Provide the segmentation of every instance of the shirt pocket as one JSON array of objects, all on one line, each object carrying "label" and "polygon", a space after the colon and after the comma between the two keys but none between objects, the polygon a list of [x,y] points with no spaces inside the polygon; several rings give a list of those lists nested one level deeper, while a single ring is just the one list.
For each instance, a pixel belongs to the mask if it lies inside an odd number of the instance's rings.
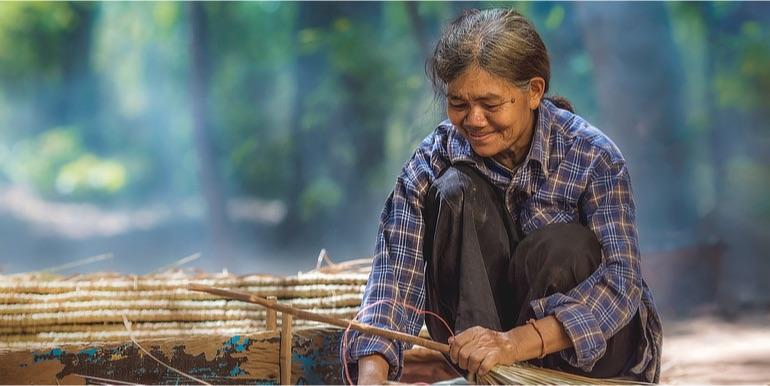
[{"label": "shirt pocket", "polygon": [[577,222],[579,213],[577,205],[577,201],[565,196],[547,197],[543,194],[535,194],[526,201],[520,217],[522,230],[525,235],[544,226],[551,224]]}]

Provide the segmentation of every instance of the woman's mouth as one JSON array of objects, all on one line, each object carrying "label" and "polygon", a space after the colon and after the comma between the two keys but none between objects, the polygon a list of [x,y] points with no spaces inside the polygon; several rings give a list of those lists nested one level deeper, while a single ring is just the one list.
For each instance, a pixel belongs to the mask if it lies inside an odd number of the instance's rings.
[{"label": "woman's mouth", "polygon": [[474,132],[468,131],[468,135],[472,140],[477,141],[482,141],[486,139],[491,136],[495,132],[484,132],[486,133],[478,132]]}]

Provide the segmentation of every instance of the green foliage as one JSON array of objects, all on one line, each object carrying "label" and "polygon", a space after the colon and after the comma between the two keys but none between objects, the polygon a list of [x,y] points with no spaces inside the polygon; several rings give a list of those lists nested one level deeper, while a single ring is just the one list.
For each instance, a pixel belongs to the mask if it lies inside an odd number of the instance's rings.
[{"label": "green foliage", "polygon": [[57,192],[63,195],[76,195],[84,198],[90,195],[109,194],[120,191],[126,185],[127,173],[126,168],[119,162],[112,160],[102,160],[91,154],[83,154],[73,161],[63,165],[59,169],[55,184]]},{"label": "green foliage", "polygon": [[717,96],[717,101],[720,107],[735,107],[745,112],[762,110],[770,107],[770,100],[767,96],[770,91],[770,46],[770,28],[755,20],[751,20],[741,23],[739,35],[725,37],[738,53],[720,64],[719,72],[714,79],[715,92]]},{"label": "green foliage", "polygon": [[119,160],[102,158],[85,150],[77,128],[58,128],[44,132],[40,135],[22,140],[6,153],[2,164],[3,174],[13,183],[28,186],[44,196],[55,199],[86,201],[84,200],[103,201],[124,189],[128,181],[128,170]]},{"label": "green foliage", "polygon": [[740,187],[742,188],[727,192],[729,200],[737,205],[733,209],[733,214],[739,214],[744,218],[766,224],[770,217],[770,201],[767,197],[768,188],[770,187],[770,164],[758,162],[757,160],[749,157],[745,154],[740,154],[731,158],[727,166],[727,179],[726,183],[730,186]]},{"label": "green foliage", "polygon": [[323,216],[327,216],[339,208],[343,194],[342,188],[330,178],[326,177],[314,179],[311,183],[303,192],[300,199],[300,218],[304,221],[311,221]]},{"label": "green foliage", "polygon": [[0,65],[3,69],[2,76],[5,82],[11,82],[32,75],[45,77],[53,80],[61,78],[61,64],[66,54],[66,41],[67,33],[73,30],[77,21],[77,17],[73,9],[74,4],[63,2],[2,2],[0,6]]},{"label": "green foliage", "polygon": [[565,16],[565,10],[564,6],[556,4],[552,7],[550,12],[548,16],[545,21],[545,27],[551,30],[558,28],[564,20]]}]

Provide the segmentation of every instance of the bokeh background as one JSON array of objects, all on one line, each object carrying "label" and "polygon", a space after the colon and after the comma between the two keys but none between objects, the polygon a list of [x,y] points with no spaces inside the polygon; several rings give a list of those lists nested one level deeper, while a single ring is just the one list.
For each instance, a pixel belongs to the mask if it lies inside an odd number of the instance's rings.
[{"label": "bokeh background", "polygon": [[4,275],[38,270],[67,274],[106,271],[144,275],[199,253],[187,268],[236,273],[292,274],[314,268],[321,248],[336,262],[371,257],[379,212],[398,172],[417,144],[444,117],[444,102],[435,99],[424,75],[424,63],[443,24],[467,7],[514,7],[534,21],[551,51],[552,92],[570,98],[578,112],[612,137],[626,156],[634,183],[645,274],[665,315],[673,317],[715,306],[726,314],[767,307],[770,303],[770,20],[770,2],[384,2],[0,2],[0,270]]}]

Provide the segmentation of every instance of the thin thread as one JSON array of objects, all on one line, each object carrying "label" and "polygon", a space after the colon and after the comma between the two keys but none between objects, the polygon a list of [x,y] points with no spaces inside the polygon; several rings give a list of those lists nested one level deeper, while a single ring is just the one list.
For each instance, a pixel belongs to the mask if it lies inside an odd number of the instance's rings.
[{"label": "thin thread", "polygon": [[546,355],[546,343],[542,333],[536,324],[536,322],[534,318],[532,318],[527,321],[527,324],[531,325],[535,330],[539,336],[541,340],[542,344],[541,349],[541,355],[537,358],[539,359],[543,359]]},{"label": "thin thread", "polygon": [[[342,347],[342,358],[346,379],[350,385],[353,385],[352,379],[349,373],[349,369],[347,363],[347,337],[353,322],[357,321],[360,314],[366,310],[379,304],[388,303],[399,304],[391,299],[382,299],[365,307],[358,311],[347,327],[343,334]],[[454,338],[454,333],[446,321],[437,314],[429,311],[420,310],[413,306],[406,304],[400,304],[403,306],[421,315],[431,315],[441,321]]]},{"label": "thin thread", "polygon": [[131,328],[131,324],[125,314],[122,314],[124,325],[127,331],[132,342],[142,351],[147,355],[158,363],[171,370],[185,377],[198,382],[202,384],[211,386],[211,384],[202,380],[185,373],[170,366],[166,364],[154,356],[148,351],[138,343],[134,336],[133,332]]}]

